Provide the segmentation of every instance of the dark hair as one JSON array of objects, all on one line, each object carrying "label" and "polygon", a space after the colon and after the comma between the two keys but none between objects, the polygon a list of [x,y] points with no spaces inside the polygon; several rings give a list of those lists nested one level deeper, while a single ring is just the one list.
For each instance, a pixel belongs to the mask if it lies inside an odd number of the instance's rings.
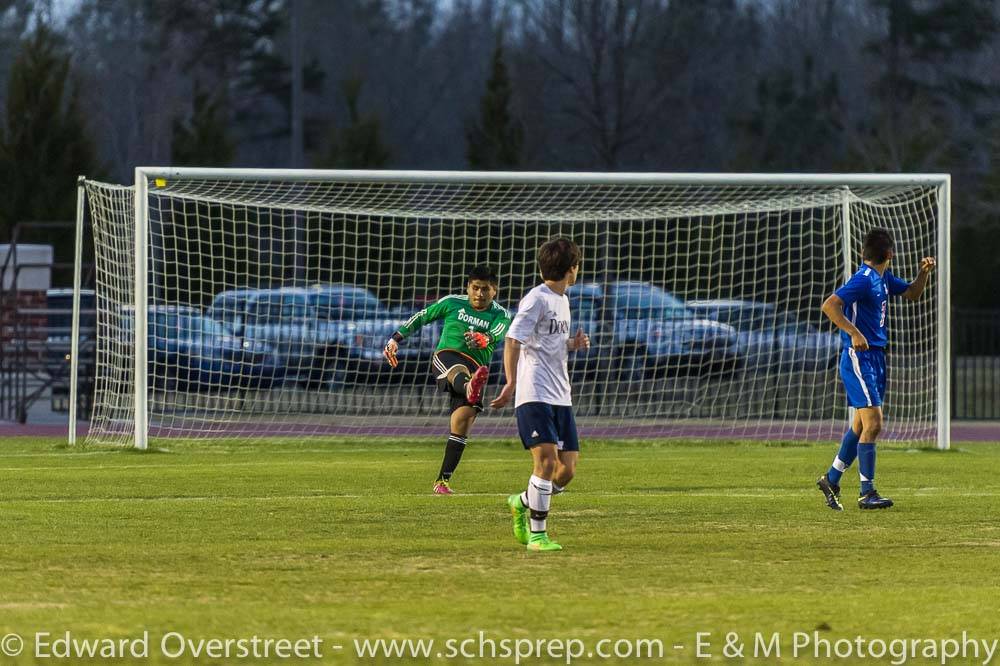
[{"label": "dark hair", "polygon": [[543,279],[557,281],[563,279],[572,267],[580,265],[581,253],[579,247],[572,241],[564,237],[555,237],[544,243],[538,250],[537,260]]},{"label": "dark hair", "polygon": [[874,228],[869,231],[865,238],[863,248],[863,259],[867,261],[871,261],[877,264],[883,264],[888,258],[889,252],[894,250],[895,245],[892,236],[888,229],[882,228]]},{"label": "dark hair", "polygon": [[484,264],[476,266],[469,272],[468,281],[470,283],[474,280],[481,280],[486,281],[495,286],[498,286],[498,278],[496,274],[490,266]]}]

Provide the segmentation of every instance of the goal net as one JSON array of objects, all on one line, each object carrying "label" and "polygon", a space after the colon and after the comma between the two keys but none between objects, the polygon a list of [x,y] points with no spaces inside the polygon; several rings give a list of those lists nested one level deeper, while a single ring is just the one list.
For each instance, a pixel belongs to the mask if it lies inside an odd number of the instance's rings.
[{"label": "goal net", "polygon": [[[470,268],[487,263],[501,276],[497,301],[513,312],[522,294],[538,283],[535,250],[557,234],[573,239],[584,253],[580,280],[569,292],[574,327],[589,333],[593,347],[570,358],[574,407],[583,437],[721,437],[787,440],[840,438],[849,415],[838,373],[840,341],[819,306],[861,264],[860,245],[866,230],[878,226],[890,229],[897,243],[894,271],[911,280],[924,255],[938,255],[939,267],[920,302],[892,301],[889,312],[888,387],[884,405],[888,438],[947,446],[948,181],[946,176],[809,176],[634,174],[492,174],[476,173],[139,169],[134,187],[85,182],[97,257],[98,330],[94,408],[87,442],[146,445],[147,437],[240,438],[316,435],[440,435],[447,422],[448,398],[432,385],[431,356],[440,336],[440,322],[429,324],[401,344],[399,368],[391,369],[380,357],[385,341],[410,315],[445,295],[463,293]],[[516,436],[510,408],[480,414],[474,435]],[[487,403],[502,380],[501,350],[494,355]]]}]

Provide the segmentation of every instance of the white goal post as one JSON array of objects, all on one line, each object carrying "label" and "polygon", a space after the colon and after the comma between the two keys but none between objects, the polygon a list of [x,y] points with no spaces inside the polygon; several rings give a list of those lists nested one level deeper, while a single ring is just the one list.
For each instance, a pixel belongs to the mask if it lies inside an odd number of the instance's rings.
[{"label": "white goal post", "polygon": [[[836,369],[836,337],[818,306],[860,263],[860,241],[867,228],[886,226],[897,239],[896,273],[911,280],[921,256],[936,255],[939,265],[921,302],[890,305],[889,387],[886,403],[888,437],[948,447],[950,422],[950,176],[946,174],[762,174],[374,171],[139,167],[132,187],[81,181],[78,240],[87,206],[96,242],[98,327],[94,410],[87,441],[148,447],[150,437],[222,437],[438,434],[447,414],[446,400],[424,382],[436,332],[431,326],[404,344],[413,355],[396,376],[378,366],[380,336],[429,300],[462,291],[467,270],[480,262],[492,264],[501,277],[499,301],[511,309],[536,280],[533,250],[552,234],[572,236],[583,248],[583,277],[570,296],[574,313],[596,344],[571,370],[583,436],[834,439],[849,419]],[[514,435],[512,412],[486,413],[477,421],[476,434]]]}]

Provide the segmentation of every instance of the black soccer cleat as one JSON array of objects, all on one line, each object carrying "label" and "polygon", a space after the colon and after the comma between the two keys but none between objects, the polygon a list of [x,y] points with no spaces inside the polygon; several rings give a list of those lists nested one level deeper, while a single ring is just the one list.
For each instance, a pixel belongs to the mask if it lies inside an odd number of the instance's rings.
[{"label": "black soccer cleat", "polygon": [[888,498],[881,497],[875,488],[870,491],[862,495],[858,499],[858,508],[864,510],[885,509],[893,506],[893,501]]},{"label": "black soccer cleat", "polygon": [[843,511],[844,509],[840,499],[840,487],[830,482],[826,473],[816,481],[818,487],[824,495],[827,506],[831,509],[837,511]]}]

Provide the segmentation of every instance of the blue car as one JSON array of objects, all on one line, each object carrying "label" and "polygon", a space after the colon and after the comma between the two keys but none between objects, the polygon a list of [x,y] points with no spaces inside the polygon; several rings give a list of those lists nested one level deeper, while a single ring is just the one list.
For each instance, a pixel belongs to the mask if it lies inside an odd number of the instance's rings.
[{"label": "blue car", "polygon": [[590,349],[577,351],[568,355],[568,367],[572,381],[592,381],[607,372],[611,365],[612,350],[611,327],[604,325],[601,319],[604,290],[601,285],[594,283],[582,283],[570,287],[567,293],[570,305],[572,330],[569,331],[571,338],[580,328],[589,336],[591,343]]},{"label": "blue car", "polygon": [[816,326],[800,321],[791,313],[780,311],[772,304],[743,300],[700,300],[688,302],[688,307],[702,316],[730,325],[736,330],[740,353],[744,357],[747,368],[814,371],[826,370],[836,367],[840,352],[840,340],[836,333],[819,330]]},{"label": "blue car", "polygon": [[[147,309],[148,325],[147,351],[151,387],[159,390],[176,391],[203,391],[242,388],[267,388],[282,380],[283,368],[273,350],[265,344],[236,336],[221,324],[203,315],[194,307],[154,305]],[[131,329],[134,318],[132,307],[124,310],[126,328]]]},{"label": "blue car", "polygon": [[[229,317],[238,322],[238,331],[245,339],[266,345],[273,349],[283,369],[285,380],[303,384],[309,381],[320,342],[317,331],[315,313],[309,305],[306,293],[301,289],[266,289],[250,291],[241,296],[246,300],[230,300],[232,295],[224,293],[217,296],[211,310],[213,320],[222,321]],[[241,302],[244,308],[241,313],[234,313],[227,306],[232,302]],[[217,307],[221,300],[223,309]]]},{"label": "blue car", "polygon": [[245,288],[225,291],[217,295],[207,313],[212,319],[221,323],[236,335],[240,336],[244,335],[244,327],[247,310],[247,302],[249,298],[261,290]]},{"label": "blue car", "polygon": [[740,365],[739,348],[735,328],[717,321],[701,317],[682,301],[663,289],[647,283],[631,281],[619,281],[605,284],[588,283],[572,286],[569,294],[571,306],[577,312],[573,326],[575,331],[578,321],[591,336],[592,350],[580,360],[586,373],[589,363],[602,373],[601,362],[606,363],[608,370],[624,381],[667,375],[731,372]]},{"label": "blue car", "polygon": [[177,321],[178,390],[214,390],[238,388],[268,388],[280,382],[283,378],[284,369],[273,350],[262,342],[235,336],[216,321],[200,314],[178,315]]},{"label": "blue car", "polygon": [[412,383],[425,381],[430,357],[440,337],[441,325],[424,327],[407,338],[397,354],[400,364],[394,371],[387,365],[382,354],[385,343],[409,317],[389,310],[376,296],[366,289],[351,285],[334,284],[314,286],[306,290],[308,302],[315,312],[320,341],[313,366],[312,381],[328,387],[350,384],[397,381]]}]

